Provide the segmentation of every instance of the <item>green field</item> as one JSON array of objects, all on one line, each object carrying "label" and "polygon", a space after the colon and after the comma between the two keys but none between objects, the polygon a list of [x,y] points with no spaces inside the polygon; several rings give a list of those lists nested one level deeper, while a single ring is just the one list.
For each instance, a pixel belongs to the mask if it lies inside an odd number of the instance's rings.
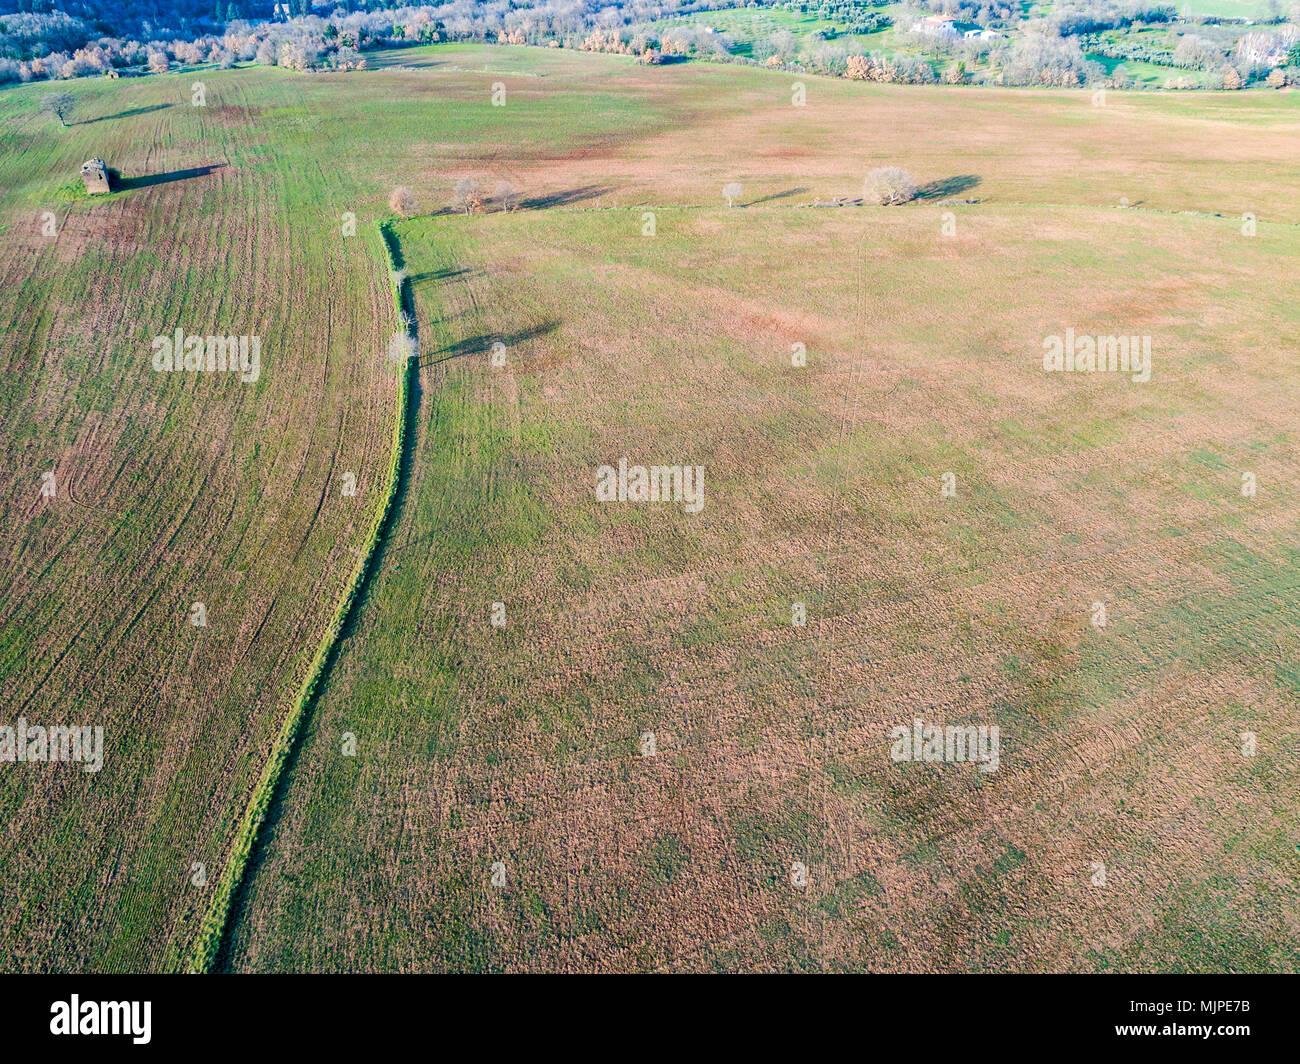
[{"label": "green field", "polygon": [[1273,6],[1266,0],[1188,0],[1178,8],[1180,13],[1257,20],[1266,16],[1273,10]]},{"label": "green field", "polygon": [[[305,721],[238,889],[216,966],[224,970],[1273,970],[1300,968],[1300,828],[1293,786],[1300,730],[1296,468],[1300,387],[1285,339],[1299,326],[1300,213],[1291,186],[1300,113],[1294,94],[1108,94],[874,85],[807,77],[807,107],[791,107],[789,74],[527,48],[443,46],[373,54],[369,72],[304,76],[263,68],[79,84],[79,121],[65,131],[37,112],[38,86],[5,89],[0,128],[0,317],[8,337],[4,501],[11,538],[0,601],[6,718],[105,724],[105,770],[0,765],[9,853],[0,870],[0,962],[6,970],[150,970],[184,965],[258,777],[353,573],[380,503],[400,391],[387,340],[399,326],[378,227],[395,184],[411,188],[419,208],[393,227],[419,341],[417,384],[393,523]],[[263,375],[255,387],[149,372],[150,337],[187,324],[264,337]],[[1002,727],[1001,769],[891,761],[888,729],[916,718]],[[1151,336],[1152,381],[1043,372],[1043,338],[1065,331]],[[618,459],[703,467],[705,505],[597,503],[595,470]],[[865,171],[888,164],[912,171],[923,194],[902,208],[811,206],[860,192]],[[134,178],[169,175],[95,200],[63,191],[92,153]],[[489,194],[484,214],[449,213],[453,185],[470,176]],[[41,502],[40,473],[53,467],[68,496]],[[500,180],[518,189],[519,211],[492,201]],[[207,602],[208,628],[188,625],[192,601]],[[206,81],[208,108],[188,104],[194,79]],[[355,499],[337,489],[343,471],[357,471]],[[60,235],[39,236],[49,206]]]},{"label": "green field", "polygon": [[[847,25],[820,18],[816,14],[765,7],[750,9],[743,8],[700,12],[692,15],[667,18],[653,24],[659,33],[672,26],[707,26],[734,37],[737,43],[733,54],[750,58],[754,40],[779,31],[788,31],[801,39],[817,32],[835,31],[833,42],[868,51],[886,48],[891,43],[892,27],[869,34],[847,33]],[[902,4],[893,4],[869,9],[872,13],[884,14],[898,20],[902,11]],[[805,42],[804,51],[811,50],[811,42]]]}]

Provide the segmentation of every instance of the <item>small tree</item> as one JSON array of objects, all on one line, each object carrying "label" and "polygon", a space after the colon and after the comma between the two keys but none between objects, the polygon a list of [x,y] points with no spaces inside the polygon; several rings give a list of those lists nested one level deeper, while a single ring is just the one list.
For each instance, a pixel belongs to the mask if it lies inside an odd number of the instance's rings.
[{"label": "small tree", "polygon": [[1224,67],[1222,71],[1223,84],[1225,89],[1232,90],[1242,89],[1244,82],[1242,76],[1235,67],[1230,65]]},{"label": "small tree", "polygon": [[148,67],[151,72],[156,74],[165,73],[169,70],[170,62],[166,52],[159,50],[152,50],[148,52]]},{"label": "small tree", "polygon": [[507,212],[514,211],[517,206],[517,192],[514,186],[508,181],[501,181],[496,187],[493,198],[499,209]]},{"label": "small tree", "polygon": [[1287,77],[1281,68],[1273,68],[1265,80],[1265,83],[1272,88],[1279,89],[1283,87],[1287,84]]},{"label": "small tree", "polygon": [[409,217],[416,212],[416,202],[412,191],[403,185],[393,189],[388,201],[391,209],[403,217]]},{"label": "small tree", "polygon": [[453,195],[453,209],[469,214],[475,213],[481,209],[483,202],[481,190],[477,182],[471,178],[463,178],[456,184]]},{"label": "small tree", "polygon": [[900,205],[914,199],[918,193],[918,186],[910,174],[896,166],[873,169],[868,175],[864,183],[863,199],[866,203],[880,205]]},{"label": "small tree", "polygon": [[394,333],[390,339],[388,347],[388,360],[391,365],[400,366],[418,356],[418,348],[415,338],[409,331],[410,322],[403,322],[408,326],[407,330]]},{"label": "small tree", "polygon": [[67,119],[75,110],[76,98],[69,93],[51,93],[43,95],[41,103],[41,111],[50,113],[58,117],[62,127],[67,127],[68,123]]},{"label": "small tree", "polygon": [[738,182],[733,181],[725,185],[722,190],[722,194],[727,201],[729,208],[734,206],[735,201],[739,199],[743,191],[742,185]]}]

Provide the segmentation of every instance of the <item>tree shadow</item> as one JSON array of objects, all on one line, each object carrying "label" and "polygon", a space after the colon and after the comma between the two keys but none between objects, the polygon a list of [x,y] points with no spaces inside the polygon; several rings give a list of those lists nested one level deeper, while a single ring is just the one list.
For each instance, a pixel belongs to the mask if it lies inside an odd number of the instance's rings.
[{"label": "tree shadow", "polygon": [[746,202],[738,206],[748,207],[805,193],[809,191],[807,187],[799,187],[776,193]]},{"label": "tree shadow", "polygon": [[479,271],[465,268],[452,269],[448,268],[421,273],[409,276],[408,280],[413,284],[419,282],[428,280],[441,281],[462,277],[478,273]]},{"label": "tree shadow", "polygon": [[543,196],[524,199],[519,202],[520,209],[537,210],[565,206],[599,197],[611,191],[608,187],[589,185]]},{"label": "tree shadow", "polygon": [[127,118],[154,112],[171,107],[172,103],[162,103],[153,105],[134,108],[114,114],[106,115],[86,119],[73,124],[80,125],[86,125],[106,121]]},{"label": "tree shadow", "polygon": [[193,168],[137,177],[124,178],[114,172],[113,185],[115,189],[126,190],[146,187],[205,176],[225,166],[224,162]]},{"label": "tree shadow", "polygon": [[938,200],[953,197],[965,192],[979,184],[981,179],[974,175],[960,175],[930,182],[918,189],[916,200]]},{"label": "tree shadow", "polygon": [[488,353],[492,345],[499,342],[505,345],[507,349],[534,338],[553,332],[558,327],[559,321],[549,320],[540,324],[512,334],[481,334],[466,338],[427,355],[420,356],[418,368],[423,369],[454,359],[477,353]]}]

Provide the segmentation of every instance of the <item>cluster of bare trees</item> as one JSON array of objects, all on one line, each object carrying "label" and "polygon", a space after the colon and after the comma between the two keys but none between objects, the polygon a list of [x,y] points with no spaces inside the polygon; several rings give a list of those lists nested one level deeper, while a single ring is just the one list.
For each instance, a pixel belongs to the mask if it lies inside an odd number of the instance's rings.
[{"label": "cluster of bare trees", "polygon": [[459,180],[454,187],[451,205],[452,210],[459,213],[472,214],[481,213],[490,206],[498,211],[513,212],[518,208],[519,202],[518,193],[512,182],[501,180],[496,184],[490,198],[485,195],[482,187],[477,180],[467,177]]},{"label": "cluster of bare trees", "polygon": [[1172,63],[1179,67],[1200,70],[1217,69],[1225,63],[1226,51],[1209,38],[1195,34],[1186,34],[1180,38],[1172,54]]},{"label": "cluster of bare trees", "polygon": [[[204,36],[195,40],[149,41],[145,43],[103,37],[72,52],[52,52],[27,59],[0,58],[0,81],[53,80],[114,73],[129,68],[162,74],[174,66],[192,66],[210,63],[226,69],[238,62],[252,62],[298,70],[326,69],[339,70],[363,69],[366,65],[359,46],[374,40],[363,28],[339,29],[338,23],[310,16],[283,23],[268,22],[253,26],[237,21],[230,24],[222,36]],[[386,22],[387,32],[392,33],[391,17]],[[357,21],[355,17],[346,17],[339,22]]]},{"label": "cluster of bare trees", "polygon": [[1070,0],[1054,8],[1047,22],[1053,31],[1063,36],[1075,36],[1107,29],[1126,27],[1135,23],[1159,24],[1173,21],[1177,16],[1177,9],[1173,4],[1151,0]]},{"label": "cluster of bare trees", "polygon": [[712,57],[726,57],[734,51],[736,42],[732,36],[701,25],[671,26],[659,33],[650,27],[596,28],[585,36],[577,46],[580,50],[641,56],[652,55]]},{"label": "cluster of bare trees", "polygon": [[101,74],[117,68],[145,64],[148,58],[148,49],[138,42],[103,38],[98,41],[70,51],[57,50],[26,60],[0,57],[0,82],[40,79],[62,79]]},{"label": "cluster of bare trees", "polygon": [[991,54],[998,66],[997,82],[1004,85],[1074,87],[1101,82],[1105,77],[1105,71],[1101,64],[1085,58],[1077,37],[1061,37],[1045,33],[1032,32],[992,50]]},{"label": "cluster of bare trees", "polygon": [[[965,22],[986,26],[999,24],[1011,21],[1019,8],[1006,0],[916,0],[922,10],[928,13],[948,15]],[[914,12],[905,12],[903,21],[914,21],[916,16]]]},{"label": "cluster of bare trees", "polygon": [[[471,39],[493,43],[548,45],[635,54],[726,55],[735,46],[731,38],[690,26],[673,27],[658,35],[648,23],[708,8],[736,6],[744,0],[631,0],[615,8],[600,0],[456,0],[450,3],[404,6],[348,13],[340,7],[326,19],[309,14],[308,3],[294,3],[295,18],[255,23],[232,19],[220,35],[210,34],[187,40],[97,38],[92,26],[65,13],[0,15],[0,81],[81,77],[127,67],[159,72],[177,64],[254,62],[298,70],[363,68],[360,51],[369,46]],[[155,23],[137,23],[144,29],[187,22],[173,13]]]},{"label": "cluster of bare trees", "polygon": [[852,56],[847,60],[846,75],[849,79],[909,84],[929,84],[938,80],[932,66],[926,61],[910,56],[889,56],[874,52],[867,55]]},{"label": "cluster of bare trees", "polygon": [[751,53],[754,59],[772,66],[776,66],[791,62],[800,54],[800,40],[789,30],[778,30],[754,41],[751,48]]},{"label": "cluster of bare trees", "polygon": [[[453,190],[450,207],[453,212],[467,214],[483,213],[489,206],[498,211],[512,212],[518,209],[519,199],[517,190],[511,182],[502,180],[497,183],[490,197],[486,196],[480,183],[472,177],[464,177],[457,181]],[[416,197],[409,187],[400,186],[393,189],[388,201],[390,209],[402,217],[411,217],[418,213],[419,207]]]}]

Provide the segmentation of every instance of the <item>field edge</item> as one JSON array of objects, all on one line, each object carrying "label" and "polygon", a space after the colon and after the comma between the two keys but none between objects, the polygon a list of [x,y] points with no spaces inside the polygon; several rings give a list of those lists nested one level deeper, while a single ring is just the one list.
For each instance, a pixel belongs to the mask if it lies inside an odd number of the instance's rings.
[{"label": "field edge", "polygon": [[[332,620],[321,640],[302,687],[285,720],[262,775],[246,807],[212,901],[198,931],[186,970],[190,974],[210,974],[219,956],[229,923],[236,893],[242,883],[262,825],[270,809],[302,723],[321,689],[349,620],[372,571],[383,533],[392,513],[400,484],[402,459],[409,428],[408,406],[413,374],[417,372],[418,362],[408,358],[400,380],[389,465],[382,498],[356,568]],[[378,224],[386,251],[397,317],[405,329],[407,318],[403,305],[405,278],[401,275],[389,219]]]}]

